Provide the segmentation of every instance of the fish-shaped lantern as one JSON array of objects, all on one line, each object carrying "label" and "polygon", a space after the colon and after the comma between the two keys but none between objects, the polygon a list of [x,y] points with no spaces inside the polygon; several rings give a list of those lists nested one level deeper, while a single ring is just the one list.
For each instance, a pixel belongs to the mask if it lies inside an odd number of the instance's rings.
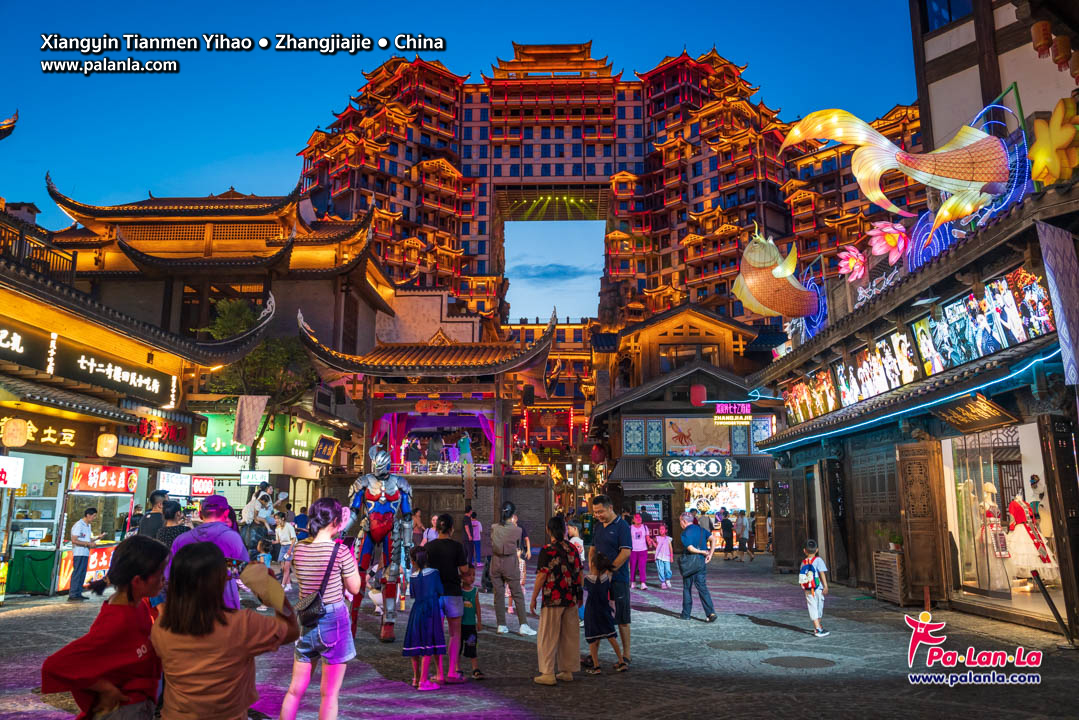
[{"label": "fish-shaped lantern", "polygon": [[756,229],[742,255],[738,274],[732,290],[745,308],[762,316],[806,317],[816,314],[819,308],[819,298],[817,293],[804,287],[794,276],[797,265],[797,249],[793,244],[789,255],[784,259],[772,238],[766,238]]},{"label": "fish-shaped lantern", "polygon": [[929,153],[915,154],[904,151],[866,122],[843,110],[830,109],[813,112],[793,126],[780,148],[780,153],[790,144],[812,138],[825,139],[858,146],[851,158],[851,169],[862,191],[869,200],[892,212],[909,217],[914,215],[895,206],[880,189],[880,178],[887,171],[896,170],[916,181],[950,194],[937,211],[928,238],[944,223],[968,217],[989,204],[1014,184],[1020,163],[1011,163],[1011,149],[1006,141],[966,124],[945,144]]}]

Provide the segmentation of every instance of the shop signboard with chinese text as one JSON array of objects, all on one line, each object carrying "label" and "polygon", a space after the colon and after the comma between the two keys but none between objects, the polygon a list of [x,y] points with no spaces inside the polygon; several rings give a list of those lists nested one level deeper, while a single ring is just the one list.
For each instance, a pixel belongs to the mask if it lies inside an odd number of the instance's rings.
[{"label": "shop signboard with chinese text", "polygon": [[124,456],[143,458],[184,465],[190,463],[195,432],[193,416],[176,411],[154,409],[134,400],[125,399],[120,403],[122,408],[139,418],[136,423],[119,428],[119,453]]},{"label": "shop signboard with chinese text", "polygon": [[[107,574],[113,553],[117,545],[113,544],[105,547],[91,548],[88,563],[84,587],[89,587],[89,584],[95,580],[105,579]],[[58,574],[56,592],[61,593],[69,590],[73,568],[73,550],[66,550],[61,553],[59,573]]]},{"label": "shop signboard with chinese text", "polygon": [[713,424],[719,426],[749,426],[752,419],[752,405],[749,403],[739,403],[721,402],[715,404],[715,413],[713,417]]},{"label": "shop signboard with chinese text", "polygon": [[16,489],[22,486],[24,459],[20,457],[8,456],[0,456],[0,489]]},{"label": "shop signboard with chinese text", "polygon": [[7,421],[12,418],[27,420],[27,443],[18,450],[26,452],[46,452],[50,453],[89,456],[95,455],[95,450],[98,427],[90,423],[74,421],[59,417],[26,412],[9,408],[0,408],[0,435]]},{"label": "shop signboard with chinese text", "polygon": [[[283,414],[275,416],[257,446],[259,456],[284,456],[312,462],[312,456],[321,435],[333,436],[333,430],[319,425]],[[251,449],[233,441],[234,416],[228,414],[212,413],[207,415],[209,421],[206,436],[195,438],[193,453],[197,456],[247,456]]]},{"label": "shop signboard with chinese text", "polygon": [[247,486],[256,486],[262,483],[269,481],[269,472],[264,470],[245,470],[240,472],[240,485]]},{"label": "shop signboard with chinese text", "polygon": [[653,460],[650,464],[650,469],[657,478],[668,480],[725,480],[738,478],[740,470],[739,462],[730,457],[722,458],[691,458],[669,457]]},{"label": "shop signboard with chinese text", "polygon": [[174,376],[129,360],[115,357],[99,350],[69,341],[57,333],[33,327],[8,317],[0,316],[0,358],[56,376],[85,382],[92,385],[112,389],[133,397],[138,397],[159,407],[176,401],[177,382]]},{"label": "shop signboard with chinese text", "polygon": [[965,434],[975,433],[1019,422],[1019,419],[1010,413],[1004,408],[988,399],[979,393],[976,393],[932,409],[932,413]]},{"label": "shop signboard with chinese text", "polygon": [[69,490],[77,492],[106,493],[133,493],[137,491],[138,477],[138,470],[133,468],[93,465],[85,463],[75,462],[72,466]]},{"label": "shop signboard with chinese text", "polygon": [[331,464],[339,446],[341,441],[333,436],[321,435],[317,442],[311,457],[312,462],[324,464]]},{"label": "shop signboard with chinese text", "polygon": [[157,472],[157,490],[162,490],[168,492],[171,496],[190,497],[191,493],[192,479],[190,475],[162,471]]}]

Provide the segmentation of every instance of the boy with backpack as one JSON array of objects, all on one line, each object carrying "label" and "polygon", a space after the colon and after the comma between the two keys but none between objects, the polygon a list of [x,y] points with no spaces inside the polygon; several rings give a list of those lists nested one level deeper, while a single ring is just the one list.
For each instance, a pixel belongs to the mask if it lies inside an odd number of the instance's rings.
[{"label": "boy with backpack", "polygon": [[807,539],[803,547],[805,558],[799,570],[798,581],[806,596],[808,611],[814,626],[814,636],[819,637],[827,637],[830,633],[824,629],[821,622],[824,608],[824,597],[829,592],[826,578],[827,566],[818,553],[818,543],[812,539]]}]

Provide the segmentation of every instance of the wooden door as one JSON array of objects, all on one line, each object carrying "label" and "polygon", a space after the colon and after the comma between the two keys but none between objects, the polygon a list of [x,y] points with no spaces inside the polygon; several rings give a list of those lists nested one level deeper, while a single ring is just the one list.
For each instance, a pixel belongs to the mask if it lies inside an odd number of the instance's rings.
[{"label": "wooden door", "polygon": [[947,599],[944,580],[947,576],[942,542],[945,511],[941,449],[940,443],[935,441],[896,445],[897,480],[903,540],[904,568],[911,599],[918,601],[926,586],[934,599]]},{"label": "wooden door", "polygon": [[793,572],[797,570],[801,561],[800,547],[806,532],[806,499],[803,467],[795,469],[778,469],[771,471],[770,477],[773,519],[773,541],[774,569],[779,572]]},{"label": "wooden door", "polygon": [[836,459],[827,459],[821,462],[821,493],[823,501],[822,511],[824,521],[825,537],[821,539],[823,552],[830,572],[829,577],[839,581],[846,581],[850,578],[849,547],[847,517],[847,505],[842,463]]}]

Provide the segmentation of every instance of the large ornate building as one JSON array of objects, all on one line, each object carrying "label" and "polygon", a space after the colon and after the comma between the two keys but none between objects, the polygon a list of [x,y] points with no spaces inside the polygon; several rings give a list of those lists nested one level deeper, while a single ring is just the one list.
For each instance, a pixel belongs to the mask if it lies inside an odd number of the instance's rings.
[{"label": "large ornate building", "polygon": [[[365,76],[367,82],[326,128],[314,131],[303,151],[302,188],[321,217],[353,220],[374,208],[372,252],[382,260],[389,278],[399,287],[444,288],[466,309],[506,322],[505,222],[567,219],[605,221],[605,262],[598,316],[603,327],[614,328],[686,302],[705,304],[721,314],[760,324],[730,293],[741,248],[756,224],[776,239],[789,236],[793,222],[782,188],[788,179],[786,161],[777,151],[788,128],[742,76],[744,69],[712,51],[695,58],[685,52],[631,78],[615,71],[607,58],[592,58],[590,44],[515,45],[512,60],[498,60],[478,83],[451,72],[439,62],[394,57]],[[914,108],[901,106],[900,131],[908,135]],[[815,152],[820,145],[810,142],[794,147],[791,158]]]}]

